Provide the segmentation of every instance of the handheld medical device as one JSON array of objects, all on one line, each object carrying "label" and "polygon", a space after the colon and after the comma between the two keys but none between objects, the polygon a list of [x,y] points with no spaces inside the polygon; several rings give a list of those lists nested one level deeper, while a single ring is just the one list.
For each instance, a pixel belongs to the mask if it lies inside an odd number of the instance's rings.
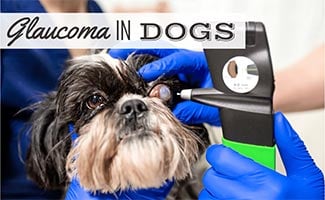
[{"label": "handheld medical device", "polygon": [[180,94],[181,98],[195,101],[219,107],[223,133],[223,144],[244,155],[251,158],[257,162],[275,170],[275,144],[273,134],[273,105],[274,79],[271,58],[265,28],[261,22],[246,22],[246,49],[204,49],[213,82],[214,88],[202,89],[194,89],[182,90]]}]

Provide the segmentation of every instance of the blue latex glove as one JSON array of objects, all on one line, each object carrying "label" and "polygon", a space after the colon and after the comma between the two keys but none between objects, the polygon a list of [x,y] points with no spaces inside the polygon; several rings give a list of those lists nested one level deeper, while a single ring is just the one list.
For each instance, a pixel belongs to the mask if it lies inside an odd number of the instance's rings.
[{"label": "blue latex glove", "polygon": [[303,142],[292,128],[281,112],[275,115],[275,139],[283,162],[286,169],[287,176],[278,173],[255,162],[248,158],[244,157],[230,149],[222,145],[214,145],[209,148],[206,155],[208,161],[212,167],[207,170],[203,178],[204,188],[200,194],[199,199],[291,199],[324,199],[324,177],[321,171],[315,164],[308,152]]},{"label": "blue latex glove", "polygon": [[[139,73],[145,81],[152,81],[163,75],[167,77],[177,75],[179,79],[194,88],[212,88],[213,84],[205,56],[203,52],[194,51],[179,49],[137,49],[139,50],[131,49],[113,49],[108,52],[112,57],[124,59],[130,54],[134,52],[137,54],[150,54],[162,58],[158,60],[143,66],[139,71]],[[203,122],[206,122],[213,125],[220,126],[219,110],[214,107],[196,103],[189,101],[184,101],[176,106],[173,111],[177,118],[184,123],[189,124],[199,124]]]},{"label": "blue latex glove", "polygon": [[98,200],[121,199],[134,200],[132,199],[139,200],[137,199],[148,200],[161,200],[166,199],[167,196],[173,185],[173,182],[167,182],[166,184],[159,188],[154,188],[137,190],[133,190],[117,192],[114,194],[105,194],[97,192],[98,193],[93,193],[85,191],[80,185],[78,181],[75,179],[73,179],[69,186],[69,187],[66,193],[65,199],[68,200],[74,200],[78,199],[87,200]]},{"label": "blue latex glove", "polygon": [[[74,178],[71,182],[66,193],[65,198],[67,200],[74,200],[78,199],[87,200],[98,200],[123,199],[132,200],[132,199],[155,200],[161,200],[166,199],[166,198],[170,191],[174,183],[173,181],[166,181],[166,182],[162,187],[158,188],[152,188],[135,190],[121,191],[117,191],[116,193],[112,194],[106,194],[98,192],[94,193],[89,192],[82,188],[77,179]],[[72,141],[75,141],[78,136],[78,135],[74,130],[74,126],[71,124],[69,124],[69,132],[71,133],[71,137]]]}]

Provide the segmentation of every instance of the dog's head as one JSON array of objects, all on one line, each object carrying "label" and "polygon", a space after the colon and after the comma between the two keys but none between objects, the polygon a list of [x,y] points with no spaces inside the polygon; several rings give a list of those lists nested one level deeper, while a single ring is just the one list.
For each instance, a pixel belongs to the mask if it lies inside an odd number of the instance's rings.
[{"label": "dog's head", "polygon": [[[168,179],[183,179],[190,174],[191,166],[197,159],[201,142],[200,139],[190,127],[184,125],[178,121],[169,109],[175,100],[172,90],[182,85],[178,80],[161,78],[147,84],[138,74],[136,70],[144,64],[153,61],[155,57],[147,55],[132,55],[125,61],[114,59],[107,54],[96,54],[88,56],[84,56],[68,61],[68,66],[61,76],[57,92],[53,92],[47,96],[45,100],[39,103],[32,117],[31,143],[27,158],[27,170],[31,178],[43,187],[48,188],[63,186],[68,182],[67,178],[77,177],[84,188],[92,191],[113,192],[118,190],[154,187],[159,187]],[[69,123],[74,125],[75,130],[79,135],[76,140],[72,142],[68,128]]]}]

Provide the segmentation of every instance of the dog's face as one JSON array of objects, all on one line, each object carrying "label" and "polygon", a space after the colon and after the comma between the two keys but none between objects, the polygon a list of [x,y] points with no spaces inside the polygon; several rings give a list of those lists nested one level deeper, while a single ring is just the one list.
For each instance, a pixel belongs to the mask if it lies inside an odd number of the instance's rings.
[{"label": "dog's face", "polygon": [[[198,136],[188,127],[180,123],[171,112],[169,108],[174,98],[170,87],[179,86],[179,82],[161,79],[146,84],[139,75],[136,70],[152,58],[147,56],[141,57],[131,56],[126,61],[116,60],[105,54],[98,54],[77,58],[68,62],[68,66],[61,77],[57,92],[52,93],[42,102],[38,106],[32,117],[32,138],[27,160],[27,169],[30,176],[43,187],[53,187],[66,184],[66,175],[70,178],[77,177],[84,188],[91,191],[112,192],[119,190],[158,187],[164,184],[166,180],[183,179],[190,174],[191,166],[197,159],[201,142]],[[72,122],[79,137],[72,142],[67,127]]]}]

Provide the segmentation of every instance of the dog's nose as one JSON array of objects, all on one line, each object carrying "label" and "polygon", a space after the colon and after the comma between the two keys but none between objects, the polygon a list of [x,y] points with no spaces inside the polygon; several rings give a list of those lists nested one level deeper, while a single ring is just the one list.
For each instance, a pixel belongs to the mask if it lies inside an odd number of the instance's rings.
[{"label": "dog's nose", "polygon": [[142,100],[136,99],[131,99],[133,100],[129,100],[123,103],[120,108],[120,114],[124,115],[127,118],[140,117],[143,113],[147,111],[148,109],[146,105]]}]

